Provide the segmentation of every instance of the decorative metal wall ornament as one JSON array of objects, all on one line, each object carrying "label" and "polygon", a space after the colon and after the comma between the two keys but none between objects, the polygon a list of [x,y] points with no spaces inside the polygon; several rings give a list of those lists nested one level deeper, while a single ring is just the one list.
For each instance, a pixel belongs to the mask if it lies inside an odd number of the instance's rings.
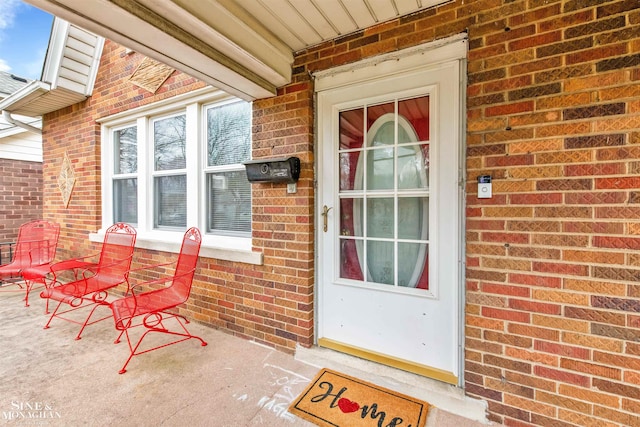
[{"label": "decorative metal wall ornament", "polygon": [[134,84],[145,89],[151,93],[155,93],[169,76],[175,71],[175,69],[166,65],[146,57],[139,65],[129,79]]},{"label": "decorative metal wall ornament", "polygon": [[75,174],[67,152],[65,151],[64,157],[62,163],[60,173],[58,179],[58,185],[65,208],[69,207],[68,206],[75,182]]}]

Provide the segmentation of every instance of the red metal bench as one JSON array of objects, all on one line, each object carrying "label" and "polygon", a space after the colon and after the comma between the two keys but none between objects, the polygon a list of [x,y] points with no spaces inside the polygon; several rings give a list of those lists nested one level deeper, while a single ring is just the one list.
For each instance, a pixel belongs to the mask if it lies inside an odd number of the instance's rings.
[{"label": "red metal bench", "polygon": [[[114,343],[119,343],[124,334],[129,346],[130,354],[119,373],[124,373],[128,364],[132,357],[138,355],[194,338],[200,341],[202,346],[208,345],[202,338],[192,335],[187,329],[185,325],[189,323],[187,319],[175,311],[176,307],[186,302],[189,297],[201,244],[201,233],[196,227],[190,229],[185,233],[178,258],[175,263],[161,264],[145,267],[146,270],[157,272],[159,268],[175,264],[174,275],[138,283],[130,287],[131,295],[113,301],[110,306],[113,313],[116,329],[121,332]],[[151,331],[178,337],[170,342],[146,349],[141,349],[140,345]],[[141,326],[146,329],[136,341],[130,334],[130,329]],[[170,323],[175,329],[169,329]]]},{"label": "red metal bench", "polygon": [[[45,284],[40,280],[34,280],[24,275],[24,271],[30,268],[44,268],[48,269],[54,258],[58,242],[60,228],[59,224],[50,221],[42,220],[34,220],[23,224],[20,226],[12,261],[4,265],[0,266],[0,282],[7,278],[14,277],[21,277],[24,281],[26,293],[25,299],[25,306],[29,306],[29,295],[35,283],[38,282]],[[22,282],[7,282],[8,285],[14,285],[22,288]]]},{"label": "red metal bench", "polygon": [[[83,331],[86,326],[111,317],[107,316],[90,322],[92,315],[99,306],[109,305],[107,299],[109,290],[121,284],[128,284],[128,274],[130,269],[136,238],[136,230],[126,223],[116,223],[106,230],[104,239],[98,262],[94,264],[87,262],[84,257],[63,261],[52,266],[54,274],[62,270],[76,270],[74,279],[66,283],[61,282],[58,275],[51,284],[39,296],[59,302],[44,328],[49,328],[51,321],[56,317],[83,325],[75,339],[80,339]],[[93,306],[85,320],[81,321],[64,315],[89,306]],[[68,306],[64,309],[60,310],[63,305]]]}]

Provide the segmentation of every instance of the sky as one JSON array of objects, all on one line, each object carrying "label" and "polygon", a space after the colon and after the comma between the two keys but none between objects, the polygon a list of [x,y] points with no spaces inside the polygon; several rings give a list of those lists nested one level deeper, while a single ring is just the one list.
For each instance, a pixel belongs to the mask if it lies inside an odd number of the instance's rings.
[{"label": "sky", "polygon": [[44,59],[48,45],[53,17],[49,14],[20,0],[0,0],[0,71],[9,72],[17,76],[35,80],[40,80]]}]

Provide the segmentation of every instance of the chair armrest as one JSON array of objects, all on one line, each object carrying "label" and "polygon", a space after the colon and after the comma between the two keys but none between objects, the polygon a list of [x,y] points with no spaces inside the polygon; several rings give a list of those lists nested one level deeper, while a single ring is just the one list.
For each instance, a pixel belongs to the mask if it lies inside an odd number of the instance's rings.
[{"label": "chair armrest", "polygon": [[[76,273],[76,280],[72,282],[80,294],[85,295],[87,294],[88,284],[87,280],[98,275],[102,269],[106,268],[120,264],[124,262],[129,262],[133,255],[133,253],[125,258],[117,260],[111,263],[107,264],[88,264],[90,266]],[[127,277],[125,272],[123,281],[127,281],[127,286],[128,284]],[[82,289],[81,283],[84,283],[84,289]],[[53,279],[57,281],[56,277]]]},{"label": "chair armrest", "polygon": [[86,269],[91,267],[95,267],[97,264],[93,262],[83,261],[90,258],[95,258],[100,255],[97,252],[96,254],[88,255],[87,256],[70,259],[65,260],[57,262],[51,265],[51,271],[54,272],[65,270],[81,269]]},{"label": "chair armrest", "polygon": [[[100,273],[101,270],[114,266],[118,265],[125,262],[130,262],[133,257],[133,253],[127,256],[127,257],[115,260],[116,261],[106,264],[94,264],[83,270],[82,273],[84,275],[89,272],[93,274],[91,275]],[[124,275],[127,279],[129,269]]]},{"label": "chair armrest", "polygon": [[170,281],[173,281],[182,277],[193,273],[196,268],[187,271],[179,275],[166,275],[162,277],[148,281],[140,282],[130,285],[130,290],[141,287],[141,286],[145,286],[163,283]]},{"label": "chair armrest", "polygon": [[154,264],[144,265],[140,267],[132,269],[129,270],[129,273],[138,271],[147,270],[151,270],[160,267],[168,266],[169,265],[173,265],[177,263],[178,262],[174,261],[170,262],[157,264]]},{"label": "chair armrest", "polygon": [[[175,276],[171,275],[164,275],[159,278],[137,283],[133,285],[129,284],[129,290],[133,295],[133,289],[146,285],[157,284],[165,282],[172,279]],[[177,261],[170,262],[157,264],[145,265],[134,269],[130,269],[127,275],[127,280],[129,277],[131,272],[145,271],[149,271],[157,269],[159,267],[163,267],[173,265],[177,265]]]},{"label": "chair armrest", "polygon": [[94,258],[100,254],[93,254],[87,256],[64,260],[55,263],[51,265],[51,272],[53,275],[53,284],[58,283],[58,273],[65,271],[74,271],[74,276],[77,280],[79,276],[78,270],[82,269],[82,277],[86,279],[87,275],[86,274],[87,271],[92,271],[92,274],[95,274],[95,268],[97,267],[97,263],[87,261],[83,261],[87,259]]},{"label": "chair armrest", "polygon": [[[159,284],[169,281],[173,280],[174,276],[166,276],[160,278],[142,282],[139,282],[132,285],[130,285],[129,290],[134,297],[136,296],[134,290],[143,286],[147,286]],[[137,294],[140,295],[140,293]]]}]

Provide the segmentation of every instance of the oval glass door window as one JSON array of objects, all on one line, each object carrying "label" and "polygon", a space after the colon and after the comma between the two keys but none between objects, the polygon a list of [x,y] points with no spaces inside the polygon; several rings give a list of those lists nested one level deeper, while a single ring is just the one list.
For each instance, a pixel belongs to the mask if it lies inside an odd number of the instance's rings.
[{"label": "oval glass door window", "polygon": [[[408,120],[393,113],[386,113],[376,119],[368,131],[365,150],[359,156],[356,168],[354,188],[366,189],[363,198],[353,198],[353,221],[354,235],[365,237],[355,242],[359,264],[366,266],[366,281],[378,284],[415,288],[428,288],[428,259],[429,217],[428,176],[428,144],[420,144],[416,131]],[[397,122],[397,140],[396,135],[396,118]]]}]

